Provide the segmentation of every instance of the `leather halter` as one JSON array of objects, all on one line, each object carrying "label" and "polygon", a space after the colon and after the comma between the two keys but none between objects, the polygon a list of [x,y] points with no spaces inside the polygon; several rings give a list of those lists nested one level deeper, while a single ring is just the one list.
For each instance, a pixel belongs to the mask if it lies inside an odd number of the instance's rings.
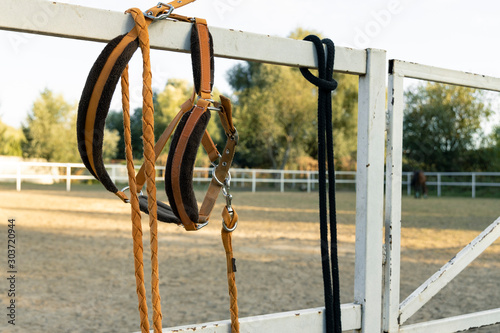
[{"label": "leather halter", "polygon": [[[174,19],[192,22],[191,45],[191,52],[195,90],[198,100],[195,105],[193,97],[186,101],[177,115],[158,140],[155,146],[155,154],[157,159],[175,128],[165,171],[165,189],[171,206],[158,201],[158,219],[163,222],[181,224],[188,230],[197,230],[207,223],[230,167],[238,139],[238,135],[232,121],[232,110],[230,100],[220,95],[220,102],[216,102],[211,99],[214,72],[213,41],[205,20],[169,14]],[[136,30],[132,29],[129,33],[116,37],[104,49],[97,59],[89,74],[79,105],[77,123],[78,148],[83,162],[92,175],[103,184],[106,189],[120,197],[124,202],[128,202],[128,197],[114,184],[106,170],[102,158],[103,136],[106,119],[114,91],[121,74],[139,45]],[[194,164],[199,144],[202,143],[212,163],[220,160],[214,171],[207,193],[199,210],[194,194],[192,183]],[[222,154],[218,152],[206,128],[211,115],[209,110],[217,110],[227,137],[227,141]],[[146,17],[156,17],[168,14],[170,10],[194,1],[174,1],[167,5],[160,4],[145,12]],[[137,189],[139,192],[145,182],[144,164],[137,175]],[[148,213],[147,197],[140,195],[140,207],[143,212]],[[149,25],[153,20],[147,20]]]},{"label": "leather halter", "polygon": [[[144,278],[142,229],[140,209],[150,215],[151,278],[154,332],[161,332],[162,324],[161,304],[159,289],[157,220],[169,223],[182,224],[186,230],[197,230],[207,224],[219,193],[222,187],[227,201],[222,213],[223,218],[221,236],[226,255],[228,288],[230,299],[231,329],[232,333],[239,333],[237,294],[235,279],[236,266],[231,243],[232,231],[236,228],[238,216],[231,206],[231,197],[228,191],[229,183],[227,179],[239,136],[232,122],[232,110],[230,100],[222,95],[219,103],[211,99],[214,72],[213,41],[205,20],[172,14],[171,10],[196,0],[175,0],[168,4],[161,3],[143,13],[137,7],[126,11],[132,14],[136,25],[129,33],[116,37],[104,49],[91,69],[80,100],[77,122],[78,147],[83,162],[92,175],[102,183],[106,189],[114,193],[125,202],[130,202],[134,251],[134,263],[142,333],[150,332]],[[184,103],[176,116],[154,145],[154,124],[148,26],[155,20],[167,17],[192,23],[191,52],[195,90],[193,96]],[[122,80],[122,94],[124,117],[124,126],[129,184],[132,193],[131,200],[113,183],[104,166],[102,154],[104,126],[113,93],[120,76]],[[136,176],[132,155],[128,93],[128,62],[139,46],[143,55],[143,129],[145,162]],[[207,193],[199,211],[192,185],[194,164],[200,143],[204,146],[212,163],[219,162],[215,167]],[[154,163],[175,129],[165,170],[165,189],[171,206],[156,201],[155,168]],[[217,111],[228,140],[221,156],[206,129],[211,116],[211,110]],[[137,196],[147,179],[149,198],[142,195]],[[195,104],[195,94],[199,98]]]}]

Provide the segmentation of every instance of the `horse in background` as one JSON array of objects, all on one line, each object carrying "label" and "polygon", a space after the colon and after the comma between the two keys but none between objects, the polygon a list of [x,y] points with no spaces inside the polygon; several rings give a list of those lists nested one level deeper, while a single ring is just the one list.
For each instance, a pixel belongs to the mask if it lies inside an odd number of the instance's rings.
[{"label": "horse in background", "polygon": [[415,198],[419,198],[422,196],[427,199],[428,189],[427,191],[426,181],[426,177],[423,171],[421,170],[416,170],[418,171],[414,171],[413,176],[411,181],[411,185],[415,192]]}]

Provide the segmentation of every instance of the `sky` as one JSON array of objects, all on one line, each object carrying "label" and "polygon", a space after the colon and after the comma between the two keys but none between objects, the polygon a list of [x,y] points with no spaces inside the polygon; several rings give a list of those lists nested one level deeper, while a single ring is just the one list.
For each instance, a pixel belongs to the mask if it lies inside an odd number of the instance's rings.
[{"label": "sky", "polygon": [[[492,76],[500,78],[500,44],[498,36],[500,31],[500,2],[495,0],[339,0],[314,0],[310,1],[284,0],[267,1],[259,0],[199,0],[178,10],[179,14],[206,18],[210,26],[241,30],[249,32],[285,37],[299,27],[315,31],[333,40],[336,45],[361,49],[369,47],[387,50],[387,59],[396,59]],[[19,128],[27,116],[34,102],[45,88],[62,95],[70,103],[77,104],[89,70],[104,46],[100,43],[0,31],[0,120],[9,125]],[[152,50],[152,66],[161,74],[153,79],[153,89],[162,90],[168,78],[181,78],[192,81],[190,55]],[[131,7],[145,9],[154,6],[156,2],[140,0],[62,0],[61,2],[122,12]],[[226,80],[226,72],[240,61],[216,59],[215,69],[216,73],[215,86],[225,94],[232,92]],[[140,56],[138,52],[131,63],[132,86],[140,87]],[[132,97],[132,108],[140,105],[139,93]],[[119,98],[114,98],[111,109],[120,109]],[[493,123],[500,124],[500,112],[497,111]]]}]

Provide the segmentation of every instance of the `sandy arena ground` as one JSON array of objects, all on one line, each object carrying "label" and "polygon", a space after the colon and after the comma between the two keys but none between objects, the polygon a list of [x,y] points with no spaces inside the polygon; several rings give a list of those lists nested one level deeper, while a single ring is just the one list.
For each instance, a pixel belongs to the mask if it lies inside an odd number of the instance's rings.
[{"label": "sandy arena ground", "polygon": [[[2,312],[6,312],[7,301],[6,260],[7,218],[16,218],[16,263],[17,267],[16,298],[17,309],[15,330],[7,324],[6,313],[0,317],[0,332],[135,332],[139,330],[139,321],[133,264],[129,208],[113,196],[102,191],[9,191],[0,192],[1,229],[0,234],[2,280],[0,287]],[[234,245],[237,262],[240,317],[323,306],[316,194],[242,193],[235,194],[235,204],[240,216],[240,224],[234,235]],[[159,229],[160,276],[164,327],[228,319],[228,300],[223,249],[220,240],[220,201],[214,210],[212,223],[200,232],[188,233],[176,226],[160,224]],[[415,322],[500,307],[500,244],[498,240],[492,247],[409,321]],[[478,225],[465,231],[451,228],[403,227],[402,280],[402,299],[407,296],[495,219],[491,216],[483,216]],[[339,250],[342,303],[353,302],[355,235],[353,193],[339,193]],[[143,217],[146,277],[150,271],[148,245],[149,233],[147,217]],[[474,332],[500,332],[499,326],[480,329]],[[424,213],[423,218],[446,218]],[[414,214],[402,214],[411,222]]]}]

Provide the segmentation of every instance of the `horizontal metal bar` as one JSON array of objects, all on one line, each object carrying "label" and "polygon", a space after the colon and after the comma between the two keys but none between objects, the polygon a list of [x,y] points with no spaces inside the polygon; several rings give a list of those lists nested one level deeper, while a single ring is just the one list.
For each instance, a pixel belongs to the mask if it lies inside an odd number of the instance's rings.
[{"label": "horizontal metal bar", "polygon": [[400,304],[400,321],[401,325],[431,299],[435,295],[442,289],[465,268],[497,239],[500,237],[500,216],[478,236],[463,249],[459,253],[419,287]]},{"label": "horizontal metal bar", "polygon": [[475,185],[476,187],[480,187],[484,186],[489,187],[500,187],[500,183],[490,183],[480,182],[476,182]]},{"label": "horizontal metal bar", "polygon": [[[480,176],[496,176],[500,177],[500,172],[425,172],[426,177],[427,176],[435,176],[439,175],[444,176],[470,176],[475,175],[479,177]],[[411,175],[409,176],[413,175],[413,172],[403,172],[402,174],[406,176]]]},{"label": "horizontal metal bar", "polygon": [[494,183],[474,182],[476,183],[468,182],[439,182],[441,183],[435,182],[426,182],[426,185],[432,185],[451,186],[469,186],[469,187],[473,185],[478,186],[500,186],[500,183]]},{"label": "horizontal metal bar", "polygon": [[[500,172],[426,172],[425,175],[428,176],[435,176],[439,175],[444,176],[470,176],[474,175],[481,176],[500,176]],[[404,173],[412,175],[414,173]]]},{"label": "horizontal metal bar", "polygon": [[[314,308],[310,309],[293,311],[243,318],[240,319],[240,329],[241,333],[258,332],[289,333],[301,332],[318,333],[324,333],[324,320],[325,322],[324,308]],[[230,320],[169,328],[163,331],[167,333],[181,333],[185,332],[208,333],[231,333]],[[343,331],[353,330],[361,328],[361,305],[351,303],[341,305],[341,314]]]},{"label": "horizontal metal bar", "polygon": [[497,324],[500,324],[500,308],[458,316],[431,321],[403,326],[401,326],[399,332],[402,333],[451,333],[464,331]]},{"label": "horizontal metal bar", "polygon": [[[0,12],[0,29],[68,38],[102,42],[107,42],[119,35],[130,31],[133,26],[133,21],[129,14],[43,0],[17,0],[15,1],[5,1]],[[298,67],[317,68],[317,63],[314,45],[310,42],[244,32],[238,30],[210,27],[214,42],[214,54],[219,57],[261,62]],[[190,42],[191,24],[182,22],[176,22],[169,20],[154,22],[149,28],[151,48],[155,49],[182,52],[190,52]],[[336,46],[335,71],[361,75],[366,74],[366,51]]]},{"label": "horizontal metal bar", "polygon": [[457,85],[500,92],[500,78],[491,77],[489,76],[465,72],[441,68],[392,59],[389,62],[389,73],[410,78],[432,81],[441,83]]}]

